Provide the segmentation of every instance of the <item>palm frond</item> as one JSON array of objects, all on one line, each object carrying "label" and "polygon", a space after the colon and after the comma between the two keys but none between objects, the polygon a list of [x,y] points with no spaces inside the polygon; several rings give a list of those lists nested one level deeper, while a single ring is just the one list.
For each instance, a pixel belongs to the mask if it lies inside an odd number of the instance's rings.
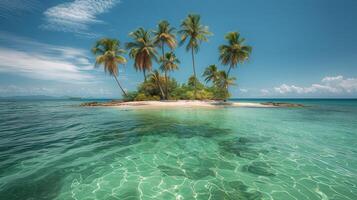
[{"label": "palm frond", "polygon": [[152,60],[156,61],[158,60],[157,56],[157,52],[155,47],[155,43],[149,31],[148,31],[143,28],[139,28],[133,32],[132,31],[129,35],[133,41],[126,43],[126,47],[129,51],[129,57],[133,59],[134,59],[134,65],[135,69],[141,71],[146,70],[150,71],[152,67]]},{"label": "palm frond", "polygon": [[240,33],[236,32],[230,32],[225,35],[225,39],[227,40],[227,44],[226,44],[219,46],[219,50],[220,54],[219,59],[223,65],[228,65],[233,68],[235,68],[236,67],[238,63],[242,63],[248,59],[252,51],[252,47],[245,45],[244,46],[245,39],[240,37]]},{"label": "palm frond", "polygon": [[119,40],[108,38],[103,38],[95,42],[94,46],[91,50],[94,55],[96,55],[95,67],[103,66],[104,67],[104,71],[109,73],[110,75],[117,76],[118,74],[118,65],[120,64],[124,64],[126,63],[126,59],[121,55],[125,53],[125,50],[121,49]]},{"label": "palm frond", "polygon": [[198,15],[193,14],[189,14],[185,20],[181,22],[181,29],[177,32],[181,35],[181,39],[179,43],[181,45],[183,45],[187,40],[187,38],[189,38],[188,42],[186,46],[186,51],[190,51],[192,48],[196,53],[199,49],[200,42],[204,42],[208,41],[208,37],[206,37],[212,34],[209,31],[207,26],[204,26],[200,24],[200,16]]}]

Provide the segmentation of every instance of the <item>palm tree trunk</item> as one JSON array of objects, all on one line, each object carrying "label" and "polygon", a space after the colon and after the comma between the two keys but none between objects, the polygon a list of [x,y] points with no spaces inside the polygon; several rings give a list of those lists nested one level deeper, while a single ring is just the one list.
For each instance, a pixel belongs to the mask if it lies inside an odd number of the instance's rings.
[{"label": "palm tree trunk", "polygon": [[127,96],[126,92],[124,90],[118,80],[116,76],[114,76],[115,79],[118,85],[122,91],[125,96]]},{"label": "palm tree trunk", "polygon": [[161,86],[159,86],[161,93],[163,97],[164,100],[165,96],[165,95],[163,90]]},{"label": "palm tree trunk", "polygon": [[143,72],[144,78],[144,82],[148,81],[147,80],[146,73],[146,69],[144,67]]},{"label": "palm tree trunk", "polygon": [[232,66],[230,66],[227,72],[227,77],[229,77],[229,74]]},{"label": "palm tree trunk", "polygon": [[[232,67],[231,64],[227,72],[227,79],[229,79],[229,74],[231,70]],[[226,91],[228,94],[229,89],[228,91],[228,83],[226,87]],[[225,100],[226,100],[226,99],[225,98]]]},{"label": "palm tree trunk", "polygon": [[[167,101],[168,99],[168,84],[167,71],[166,66],[164,71],[165,73],[165,96],[164,99],[165,97]],[[164,43],[162,40],[161,48],[162,47],[163,64],[165,67],[165,54],[164,47]]]},{"label": "palm tree trunk", "polygon": [[165,76],[165,91],[166,89],[165,93],[166,99],[167,101],[169,96],[168,91],[168,78],[167,71],[166,69],[164,74]]},{"label": "palm tree trunk", "polygon": [[148,81],[147,80],[146,73],[146,66],[145,66],[147,62],[146,61],[146,56],[144,56],[143,59],[144,59],[142,63],[144,63],[142,65],[144,66],[141,66],[143,71],[144,78],[144,82]]},{"label": "palm tree trunk", "polygon": [[229,88],[228,90],[229,85],[227,84],[226,83],[225,90],[226,93],[225,97],[225,101],[227,101],[227,99],[229,92]]},{"label": "palm tree trunk", "polygon": [[196,76],[195,63],[194,56],[193,47],[191,48],[192,60],[193,65],[194,79],[195,77],[194,82],[194,99],[196,100],[197,85],[196,80],[197,80]]},{"label": "palm tree trunk", "polygon": [[158,79],[157,84],[158,86],[162,95],[163,99],[165,98],[165,95],[160,82]]}]

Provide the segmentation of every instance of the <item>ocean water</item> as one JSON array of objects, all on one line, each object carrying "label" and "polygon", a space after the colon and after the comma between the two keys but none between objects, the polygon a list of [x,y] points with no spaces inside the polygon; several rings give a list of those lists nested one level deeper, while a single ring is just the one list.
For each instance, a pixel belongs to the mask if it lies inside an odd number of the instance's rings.
[{"label": "ocean water", "polygon": [[0,200],[81,199],[125,200],[138,199],[184,199],[221,200],[268,199],[287,200],[291,199],[312,200],[318,199],[353,200],[357,199],[357,100],[283,100],[308,105],[304,108],[257,108],[173,109],[134,110],[102,107],[79,107],[80,101],[0,101]]}]

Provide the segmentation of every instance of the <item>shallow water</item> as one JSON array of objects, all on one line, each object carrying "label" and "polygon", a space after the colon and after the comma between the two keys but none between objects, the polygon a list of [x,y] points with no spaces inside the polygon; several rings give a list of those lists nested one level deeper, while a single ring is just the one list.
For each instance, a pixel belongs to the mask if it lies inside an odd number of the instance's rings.
[{"label": "shallow water", "polygon": [[79,101],[0,101],[0,199],[136,199],[279,199],[283,200],[294,199],[357,199],[357,100],[294,100],[311,106],[304,108],[248,108],[127,110],[111,108],[90,108],[78,107]]}]

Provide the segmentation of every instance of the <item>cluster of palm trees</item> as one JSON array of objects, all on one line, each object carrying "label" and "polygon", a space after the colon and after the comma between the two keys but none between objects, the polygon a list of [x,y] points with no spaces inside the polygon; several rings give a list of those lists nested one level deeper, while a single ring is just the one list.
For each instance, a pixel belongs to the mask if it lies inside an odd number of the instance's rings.
[{"label": "cluster of palm trees", "polygon": [[219,88],[225,90],[225,92],[228,92],[228,86],[230,85],[234,85],[234,81],[237,79],[234,77],[229,77],[228,74],[224,70],[218,71],[218,68],[217,69],[216,65],[209,65],[205,70],[203,74],[203,77],[205,77],[205,83],[212,82],[214,87]]},{"label": "cluster of palm trees", "polygon": [[[140,28],[129,34],[132,40],[125,45],[129,53],[129,57],[134,60],[134,66],[137,71],[142,71],[144,76],[144,82],[147,82],[147,72],[150,72],[150,79],[156,82],[164,99],[169,99],[168,86],[168,72],[177,70],[180,62],[173,51],[177,48],[176,31],[167,20],[162,20],[157,26],[156,30],[151,31]],[[220,54],[219,58],[222,64],[229,66],[228,71],[218,71],[216,65],[211,65],[205,70],[204,75],[207,81],[211,81],[216,85],[228,91],[228,86],[234,82],[235,78],[228,77],[231,69],[248,59],[252,49],[250,46],[244,45],[244,40],[238,32],[230,32],[225,37],[228,43],[219,47]],[[197,75],[195,65],[195,55],[198,51],[201,43],[208,41],[208,37],[213,33],[209,32],[208,27],[201,24],[200,16],[195,14],[189,14],[181,23],[180,28],[177,32],[180,36],[179,45],[181,46],[186,43],[186,51],[190,52],[192,57],[192,63],[194,82],[194,96],[196,100],[197,84]],[[119,72],[118,65],[124,65],[127,61],[124,55],[126,51],[121,46],[119,40],[108,38],[102,38],[96,42],[91,52],[96,56],[95,67],[103,66],[105,71],[112,75],[125,96],[127,95],[125,91],[122,87],[117,78]],[[164,74],[164,81],[161,80],[161,76],[158,70],[152,70],[154,61],[160,64],[160,69]],[[170,52],[165,52],[165,47],[169,48]],[[159,56],[158,49],[161,50],[161,56]]]}]

